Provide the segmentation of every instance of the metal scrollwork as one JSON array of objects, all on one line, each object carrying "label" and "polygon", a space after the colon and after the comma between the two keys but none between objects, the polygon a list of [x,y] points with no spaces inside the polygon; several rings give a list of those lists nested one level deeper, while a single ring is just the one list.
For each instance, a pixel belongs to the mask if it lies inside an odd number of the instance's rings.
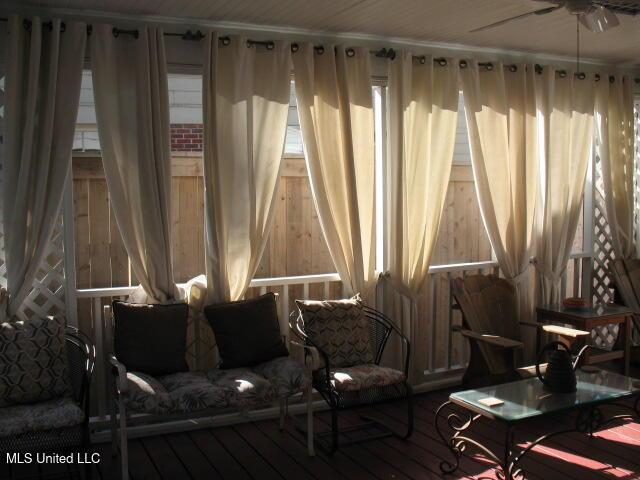
[{"label": "metal scrollwork", "polygon": [[480,415],[450,413],[446,418],[447,425],[453,432],[450,438],[446,438],[440,427],[440,420],[443,410],[451,405],[451,402],[446,402],[437,409],[435,425],[437,433],[453,455],[454,461],[443,460],[440,464],[440,468],[442,472],[448,474],[452,473],[458,469],[461,456],[466,451],[468,447],[472,447],[480,451],[495,462],[496,464],[501,465],[500,459],[489,449],[477,441],[462,434],[476,421],[482,416]]},{"label": "metal scrollwork", "polygon": [[[640,395],[637,395],[632,406],[626,402],[617,405],[633,411],[633,414],[619,415],[605,418],[604,414],[598,406],[585,408],[578,412],[574,428],[556,431],[541,436],[522,448],[518,447],[515,439],[514,428],[512,424],[507,425],[504,446],[503,459],[499,458],[496,454],[476,440],[470,438],[466,432],[482,415],[469,412],[463,413],[451,412],[445,417],[445,409],[449,408],[454,403],[449,401],[441,405],[436,412],[435,425],[437,433],[454,457],[454,461],[444,460],[440,463],[440,470],[446,474],[453,473],[458,469],[462,455],[470,448],[479,451],[496,463],[496,475],[501,480],[524,480],[526,473],[518,466],[523,457],[527,455],[533,448],[555,436],[575,431],[581,432],[592,436],[594,432],[611,422],[626,419],[640,419]],[[448,427],[446,434],[442,431],[442,427]],[[446,418],[446,425],[441,425],[443,418]]]},{"label": "metal scrollwork", "polygon": [[590,436],[605,423],[604,416],[599,408],[591,408],[587,410],[581,410],[578,415],[576,422],[576,430],[582,433],[586,433]]}]

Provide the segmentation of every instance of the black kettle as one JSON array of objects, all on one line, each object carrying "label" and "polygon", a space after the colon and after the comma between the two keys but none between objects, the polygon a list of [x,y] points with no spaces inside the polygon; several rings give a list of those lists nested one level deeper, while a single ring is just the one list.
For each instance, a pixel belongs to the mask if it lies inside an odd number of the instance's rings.
[{"label": "black kettle", "polygon": [[[571,393],[576,391],[577,387],[577,382],[575,373],[575,369],[579,361],[580,357],[586,348],[586,345],[573,360],[570,350],[564,343],[558,341],[554,341],[549,343],[540,351],[536,365],[536,372],[539,379],[549,391],[560,393]],[[553,350],[548,362],[544,378],[540,371],[540,365],[544,354],[549,350]]]}]

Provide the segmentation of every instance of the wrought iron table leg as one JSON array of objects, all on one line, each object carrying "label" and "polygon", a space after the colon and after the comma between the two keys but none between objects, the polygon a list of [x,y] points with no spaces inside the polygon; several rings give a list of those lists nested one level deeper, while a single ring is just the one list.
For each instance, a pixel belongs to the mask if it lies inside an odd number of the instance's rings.
[{"label": "wrought iron table leg", "polygon": [[623,404],[619,406],[632,410],[633,414],[618,415],[605,419],[599,407],[595,406],[580,410],[574,427],[545,434],[539,437],[525,447],[518,450],[516,447],[514,425],[507,425],[503,454],[501,459],[487,447],[463,433],[482,416],[465,411],[463,414],[451,413],[446,417],[447,426],[453,431],[448,439],[442,430],[439,420],[444,417],[444,410],[452,405],[451,400],[444,403],[436,410],[435,425],[437,433],[454,457],[454,461],[442,460],[440,464],[440,470],[446,474],[451,474],[459,468],[460,459],[468,447],[473,447],[479,450],[495,463],[500,468],[497,472],[498,477],[503,480],[521,480],[525,479],[524,472],[519,466],[520,461],[535,447],[545,441],[555,436],[576,431],[588,434],[591,438],[594,432],[611,422],[622,419],[640,419],[640,394],[635,399],[633,406]]},{"label": "wrought iron table leg", "polygon": [[482,416],[478,414],[465,413],[466,419],[456,413],[451,413],[446,417],[446,421],[449,428],[453,430],[451,437],[447,439],[440,426],[439,420],[443,411],[453,403],[448,401],[439,407],[436,413],[435,424],[436,430],[441,439],[452,454],[454,458],[453,462],[446,460],[442,460],[439,466],[441,471],[446,474],[450,474],[456,471],[459,467],[460,459],[468,446],[477,448],[501,466],[501,462],[495,454],[486,447],[475,440],[462,434],[475,422]]}]

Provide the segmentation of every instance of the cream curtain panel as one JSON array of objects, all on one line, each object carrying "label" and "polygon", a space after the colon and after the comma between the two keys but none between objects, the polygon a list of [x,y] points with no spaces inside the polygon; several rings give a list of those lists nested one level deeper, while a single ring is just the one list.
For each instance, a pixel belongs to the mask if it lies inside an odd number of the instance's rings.
[{"label": "cream curtain panel", "polygon": [[273,50],[247,46],[245,37],[232,37],[228,46],[219,45],[217,35],[209,32],[206,39],[203,83],[206,264],[209,299],[214,302],[236,300],[242,297],[257,268],[273,222],[273,214],[285,137],[290,94],[290,44],[276,41]]},{"label": "cream curtain panel", "polygon": [[634,240],[633,210],[634,192],[634,130],[633,81],[629,76],[616,78],[613,82],[602,80],[597,83],[595,113],[596,151],[601,161],[605,195],[605,204],[616,258],[627,259],[636,257],[636,248]]},{"label": "cream curtain panel", "polygon": [[313,197],[329,250],[337,270],[349,294],[361,293],[365,297],[371,294],[376,282],[375,273],[375,162],[374,119],[369,49],[365,48],[349,49],[349,55],[343,46],[327,48],[325,53],[316,55],[312,44],[306,43],[293,56],[298,110]]},{"label": "cream curtain panel", "polygon": [[[467,68],[461,69],[461,75],[466,116],[476,190],[484,223],[498,262],[506,278],[513,282],[517,294],[520,320],[528,320],[532,308],[529,281],[529,265],[532,249],[536,202],[538,195],[538,128],[535,95],[535,70],[533,65],[517,65],[514,71],[507,69],[499,62],[490,70],[478,66],[477,61],[471,61]],[[518,332],[517,319],[514,319],[513,331]]]},{"label": "cream curtain panel", "polygon": [[593,132],[595,81],[592,75],[583,80],[576,78],[571,70],[565,76],[561,76],[549,65],[536,79],[536,102],[538,113],[544,126],[540,136],[541,204],[537,211],[538,231],[536,258],[538,304],[558,304],[561,300],[560,284],[572,247],[580,212],[586,174],[591,155]]},{"label": "cream curtain panel", "polygon": [[140,27],[138,39],[128,35],[114,37],[111,25],[96,25],[91,36],[91,60],[96,112],[105,175],[113,212],[135,275],[152,303],[171,301],[179,295],[174,280],[172,268],[170,225],[171,165],[167,71],[162,29]]},{"label": "cream curtain panel", "polygon": [[440,220],[448,186],[454,147],[458,107],[459,85],[458,81],[459,69],[457,61],[448,61],[446,66],[434,65],[433,59],[427,56],[423,64],[414,59],[410,52],[400,52],[390,66],[388,92],[388,127],[389,131],[388,150],[388,175],[390,195],[390,208],[389,229],[390,235],[389,282],[404,300],[395,303],[402,305],[402,330],[416,348],[412,348],[411,373],[413,381],[420,379],[426,365],[426,348],[427,320],[418,297],[427,277],[431,257],[437,238]]},{"label": "cream curtain panel", "polygon": [[11,15],[8,26],[8,59],[5,97],[5,158],[2,166],[3,182],[3,221],[8,290],[11,296],[8,306],[8,315],[14,316],[30,291],[55,225],[59,218],[65,184],[70,173],[72,147],[80,92],[81,78],[86,42],[86,24],[66,21],[66,30],[62,33],[60,19],[53,19],[50,28],[44,27],[40,18],[32,18],[29,31],[23,26],[23,17]]}]

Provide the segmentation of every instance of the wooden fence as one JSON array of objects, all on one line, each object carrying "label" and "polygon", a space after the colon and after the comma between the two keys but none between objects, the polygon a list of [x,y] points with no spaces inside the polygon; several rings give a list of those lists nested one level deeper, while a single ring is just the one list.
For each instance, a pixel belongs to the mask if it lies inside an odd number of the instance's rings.
[{"label": "wooden fence", "polygon": [[[83,154],[73,158],[73,186],[77,287],[82,289],[127,286],[137,284],[129,263],[111,208],[100,157]],[[304,158],[285,158],[277,200],[274,225],[256,276],[262,278],[333,273],[335,269],[324,239],[313,203]],[[204,272],[204,205],[201,158],[199,154],[180,154],[173,157],[172,186],[172,227],[174,271],[177,282],[183,282]],[[477,203],[471,167],[467,165],[453,165],[438,241],[432,264],[444,264],[491,260],[491,248],[483,226]],[[80,299],[78,303],[79,326],[89,332],[93,331],[91,307],[87,300]],[[321,285],[312,285],[308,293],[310,298],[321,298],[325,293]],[[304,294],[300,288],[291,287],[290,302]],[[333,296],[341,296],[340,283],[334,282],[329,290]],[[251,297],[258,293],[258,289],[251,289],[246,296]]]}]

